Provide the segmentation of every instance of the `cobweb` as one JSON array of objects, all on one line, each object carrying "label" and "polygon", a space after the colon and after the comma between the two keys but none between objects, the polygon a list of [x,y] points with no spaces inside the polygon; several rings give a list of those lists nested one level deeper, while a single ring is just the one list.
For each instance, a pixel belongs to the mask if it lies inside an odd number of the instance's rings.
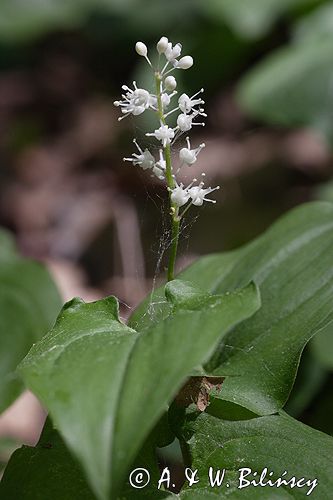
[{"label": "cobweb", "polygon": [[[158,213],[157,218],[157,226],[155,229],[155,238],[148,257],[148,263],[153,259],[153,273],[151,290],[149,296],[149,300],[144,317],[148,314],[151,318],[161,313],[166,300],[162,297],[154,298],[156,289],[161,283],[167,271],[167,259],[171,244],[171,224],[170,209],[166,187],[160,180],[161,186],[157,185],[155,193],[153,193],[148,171],[140,172],[140,179],[146,194],[146,200],[145,205],[140,217],[140,226],[143,227],[145,223],[145,211],[154,209]],[[181,222],[180,226],[178,250],[178,258],[188,252],[191,230],[193,226],[199,217],[198,213],[194,214],[189,211]],[[160,149],[159,145],[145,137],[145,129],[139,126],[133,121],[134,134],[142,148],[147,148],[158,159]],[[178,153],[179,147],[178,142],[172,150],[173,158]],[[162,195],[163,190],[166,192]]]},{"label": "cobweb", "polygon": [[[155,241],[150,250],[151,257],[154,261],[151,291],[149,295],[149,300],[144,317],[148,314],[151,318],[162,313],[163,305],[167,301],[160,297],[154,298],[156,289],[160,284],[167,271],[167,261],[172,242],[170,212],[170,207],[168,201],[167,196],[162,197],[157,193],[154,195],[148,191],[147,181],[143,172],[143,182],[146,193],[146,202],[150,210],[153,205],[158,213],[157,227],[155,229]],[[191,230],[199,216],[188,213],[181,222],[180,226],[178,250],[178,258],[188,252]],[[143,225],[144,213],[139,224]]]}]

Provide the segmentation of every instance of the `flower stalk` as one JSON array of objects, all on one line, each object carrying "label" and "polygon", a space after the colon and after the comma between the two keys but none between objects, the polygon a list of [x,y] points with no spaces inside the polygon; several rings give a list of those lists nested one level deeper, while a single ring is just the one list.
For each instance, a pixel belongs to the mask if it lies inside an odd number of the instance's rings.
[{"label": "flower stalk", "polygon": [[[177,139],[197,125],[205,125],[195,120],[199,117],[206,117],[204,110],[201,106],[204,102],[199,95],[204,91],[201,89],[191,97],[184,93],[178,98],[178,106],[166,112],[171,100],[176,94],[177,80],[169,74],[175,70],[187,70],[194,64],[191,56],[180,57],[182,49],[180,42],[173,46],[166,37],[162,37],[157,44],[158,60],[158,68],[154,68],[148,56],[148,50],[144,42],[137,42],[135,46],[137,54],[144,57],[153,71],[155,83],[155,94],[138,87],[135,81],[132,89],[123,84],[122,100],[113,103],[121,109],[122,114],[118,121],[130,115],[138,116],[147,110],[153,110],[157,115],[160,126],[153,132],[149,132],[144,135],[157,139],[162,144],[157,161],[148,149],[143,150],[134,139],[134,142],[138,152],[133,153],[131,158],[123,159],[139,166],[144,170],[150,170],[159,180],[164,181],[167,189],[170,207],[171,227],[171,233],[170,250],[167,277],[168,281],[174,280],[181,220],[192,206],[201,206],[205,201],[215,203],[215,200],[205,197],[210,193],[220,188],[204,188],[203,180],[196,186],[197,179],[193,179],[186,188],[183,183],[178,183],[176,176],[185,165],[189,169],[196,161],[201,150],[205,147],[204,142],[192,150],[190,139],[186,136],[186,147],[181,148],[179,155],[179,164],[177,170],[173,170],[171,148]],[[167,122],[167,117],[178,111],[176,127],[170,127]],[[160,70],[160,59],[162,55],[167,59],[162,70]],[[180,207],[184,207],[181,213]]]},{"label": "flower stalk", "polygon": [[[167,275],[167,280],[170,281],[174,279],[178,245],[180,227],[179,208],[171,199],[171,192],[175,186],[174,177],[173,179],[172,172],[171,149],[170,144],[166,144],[163,150],[166,165],[165,176],[169,193],[170,212],[171,220],[171,234],[170,251]],[[156,71],[155,75],[156,91],[158,107],[158,115],[160,120],[163,125],[166,125],[162,100],[162,91],[161,93],[162,79],[160,73]]]}]

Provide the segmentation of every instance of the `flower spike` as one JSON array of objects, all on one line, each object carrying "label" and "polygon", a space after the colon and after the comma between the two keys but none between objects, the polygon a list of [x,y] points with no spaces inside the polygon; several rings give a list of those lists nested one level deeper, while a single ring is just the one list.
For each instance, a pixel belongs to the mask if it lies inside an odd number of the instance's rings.
[{"label": "flower spike", "polygon": [[[198,147],[192,148],[190,138],[186,136],[186,145],[180,149],[178,170],[174,170],[172,164],[172,148],[177,140],[183,133],[188,132],[195,126],[205,126],[204,122],[197,121],[198,117],[206,118],[206,114],[203,108],[204,102],[201,96],[203,88],[191,96],[185,93],[181,94],[177,101],[177,105],[173,106],[168,110],[171,100],[177,93],[177,81],[175,77],[168,74],[176,70],[184,70],[190,68],[193,64],[193,59],[189,54],[181,57],[182,47],[180,43],[173,44],[167,37],[162,36],[156,45],[158,55],[156,68],[153,67],[149,58],[147,46],[139,40],[135,45],[135,49],[138,55],[144,57],[152,68],[153,76],[152,86],[156,89],[154,94],[143,88],[138,88],[135,81],[132,89],[123,84],[122,99],[113,103],[121,109],[122,116],[117,119],[121,120],[130,115],[139,116],[148,109],[153,110],[157,115],[159,124],[153,132],[147,132],[145,136],[155,138],[159,143],[159,158],[156,162],[154,156],[148,149],[142,149],[134,139],[137,151],[124,160],[151,172],[152,176],[164,182],[169,193],[169,197],[171,221],[171,242],[170,257],[168,269],[168,280],[174,279],[174,271],[179,235],[180,221],[192,206],[202,206],[204,202],[217,203],[207,196],[220,188],[219,186],[205,188],[203,180],[199,184],[195,178],[186,186],[177,180],[177,175],[182,167],[190,167],[196,163],[197,159],[205,144],[201,143]],[[176,126],[170,124],[168,117],[177,111]],[[160,59],[165,58],[165,63]]]}]

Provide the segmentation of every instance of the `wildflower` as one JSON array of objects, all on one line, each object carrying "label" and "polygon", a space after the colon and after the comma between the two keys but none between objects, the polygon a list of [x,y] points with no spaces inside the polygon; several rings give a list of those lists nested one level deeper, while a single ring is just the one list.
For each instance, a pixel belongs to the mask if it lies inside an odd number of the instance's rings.
[{"label": "wildflower", "polygon": [[160,179],[160,180],[164,180],[166,167],[166,163],[164,158],[163,156],[163,152],[161,149],[159,152],[159,161],[155,163],[155,164],[152,170],[156,177]]},{"label": "wildflower", "polygon": [[135,81],[133,81],[134,91],[124,84],[121,88],[127,92],[122,94],[123,100],[119,101],[114,101],[114,105],[120,107],[122,112],[125,116],[118,118],[119,121],[124,118],[132,114],[136,116],[141,114],[147,109],[151,106],[151,95],[148,91],[144,89],[138,88]]},{"label": "wildflower", "polygon": [[199,125],[203,126],[205,125],[203,122],[199,123],[193,123],[193,119],[197,116],[200,115],[205,116],[207,115],[201,111],[203,110],[199,110],[192,113],[191,115],[183,113],[177,116],[177,125],[178,129],[182,132],[186,132],[190,130],[191,129],[193,125]]},{"label": "wildflower", "polygon": [[133,165],[138,165],[144,170],[146,170],[154,167],[155,160],[153,156],[148,150],[149,149],[142,150],[135,139],[133,141],[137,148],[139,152],[139,154],[135,153],[132,154],[133,158],[123,158],[124,161],[128,161],[133,163]]},{"label": "wildflower", "polygon": [[[179,186],[176,180],[176,187],[173,187],[175,188],[169,190],[171,194],[170,196],[172,203],[173,203],[178,207],[180,207],[184,205],[189,201],[190,197],[189,190],[188,192],[189,186],[185,188],[182,182]],[[194,183],[192,182],[190,186]]]},{"label": "wildflower", "polygon": [[171,42],[169,42],[166,49],[165,48],[164,54],[168,62],[170,62],[173,64],[175,63],[177,58],[180,56],[182,48],[182,46],[180,43],[176,43],[173,47]]},{"label": "wildflower", "polygon": [[168,47],[168,42],[169,44],[168,38],[167,38],[163,36],[159,41],[156,46],[158,53],[161,54],[165,52]]},{"label": "wildflower", "polygon": [[183,56],[178,62],[177,59],[174,63],[174,67],[178,69],[189,69],[192,65],[193,67],[193,58],[190,56]]},{"label": "wildflower", "polygon": [[167,76],[164,81],[164,85],[166,90],[171,91],[172,91],[177,87],[177,83],[176,79],[172,76]]},{"label": "wildflower", "polygon": [[208,198],[206,198],[206,195],[216,190],[220,190],[220,186],[216,186],[215,188],[208,187],[210,188],[203,188],[204,184],[204,182],[200,182],[200,185],[191,187],[188,191],[189,195],[192,199],[192,204],[196,206],[202,206],[204,201],[210,202],[212,203],[216,203],[216,201]]},{"label": "wildflower", "polygon": [[[204,188],[204,182],[194,185],[196,178],[187,186],[182,183],[178,183],[176,177],[180,169],[184,166],[189,167],[195,163],[200,152],[205,146],[204,142],[195,148],[191,147],[190,138],[186,136],[186,146],[181,148],[179,152],[180,164],[176,172],[172,164],[171,146],[182,133],[187,132],[195,125],[205,126],[203,122],[196,121],[197,117],[206,117],[203,107],[204,101],[201,97],[202,89],[190,97],[185,92],[178,98],[177,105],[168,110],[172,97],[176,95],[177,82],[175,78],[168,74],[177,69],[189,69],[193,64],[193,57],[186,55],[181,57],[182,47],[180,43],[172,44],[167,37],[162,36],[156,46],[158,54],[157,66],[153,67],[148,55],[147,45],[140,41],[136,43],[135,48],[138,55],[146,59],[152,70],[156,94],[152,94],[147,89],[139,88],[133,81],[133,89],[123,85],[122,100],[113,103],[120,107],[123,115],[119,120],[130,115],[140,115],[147,109],[154,110],[161,124],[152,132],[147,132],[146,136],[156,138],[160,143],[159,158],[157,162],[148,149],[142,150],[134,139],[138,152],[133,153],[131,157],[123,159],[139,166],[144,170],[150,169],[153,175],[164,182],[170,195],[170,210],[172,230],[172,236],[170,256],[168,271],[168,280],[174,279],[175,258],[177,250],[180,222],[192,205],[201,206],[205,202],[216,202],[206,196],[218,189],[220,186]],[[172,127],[168,123],[168,116],[177,112],[176,126]],[[164,55],[166,60],[161,70],[161,55]],[[184,208],[180,212],[180,206]]]},{"label": "wildflower", "polygon": [[146,136],[152,136],[161,141],[164,148],[166,147],[166,145],[170,144],[175,134],[174,129],[169,127],[161,122],[161,126],[152,133],[146,133]]},{"label": "wildflower", "polygon": [[181,164],[186,164],[189,166],[195,163],[197,159],[197,157],[201,150],[205,147],[204,143],[200,144],[199,147],[195,148],[196,149],[191,149],[190,141],[189,137],[186,137],[187,147],[188,148],[182,148],[179,153],[179,157],[181,162]]},{"label": "wildflower", "polygon": [[[164,93],[161,94],[161,100],[163,108],[163,110],[167,108],[169,105],[171,101],[171,99],[177,92],[175,91],[170,94]],[[157,111],[158,103],[157,96],[153,95],[151,95],[150,102],[150,107],[156,111]]]},{"label": "wildflower", "polygon": [[195,106],[202,104],[204,104],[204,101],[200,98],[195,99],[196,96],[204,91],[203,87],[195,94],[191,97],[184,93],[179,97],[178,102],[179,108],[182,112],[186,114],[190,113]]},{"label": "wildflower", "polygon": [[146,57],[147,55],[147,46],[142,42],[138,41],[135,46],[135,49],[139,56],[140,55]]},{"label": "wildflower", "polygon": [[150,66],[152,66],[147,54],[148,52],[147,46],[142,42],[138,41],[135,46],[135,49],[138,55],[145,57],[145,58]]}]

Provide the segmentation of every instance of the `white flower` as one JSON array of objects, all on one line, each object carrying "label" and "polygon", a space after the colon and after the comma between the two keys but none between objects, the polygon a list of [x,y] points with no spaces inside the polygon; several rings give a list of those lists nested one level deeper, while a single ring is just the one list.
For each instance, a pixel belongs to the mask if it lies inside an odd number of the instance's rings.
[{"label": "white flower", "polygon": [[200,182],[199,186],[194,186],[189,189],[188,191],[189,195],[192,199],[192,204],[196,206],[202,206],[204,201],[214,203],[217,201],[206,198],[206,195],[216,190],[220,189],[220,185],[214,188],[208,187],[210,188],[203,188],[204,184],[204,182]]},{"label": "white flower", "polygon": [[119,121],[129,115],[132,114],[136,116],[141,114],[147,109],[151,106],[151,94],[147,90],[136,87],[136,81],[133,82],[134,90],[125,85],[122,86],[122,89],[126,91],[126,94],[122,94],[123,100],[121,101],[115,101],[114,105],[121,108],[122,113],[124,113],[123,117],[118,118]]},{"label": "white flower", "polygon": [[150,60],[148,57],[148,50],[146,45],[142,42],[138,41],[135,46],[135,49],[138,55],[145,57],[145,58],[150,66],[152,67],[152,65]]},{"label": "white flower", "polygon": [[152,133],[146,133],[146,136],[152,136],[161,141],[164,148],[165,148],[168,143],[169,145],[174,137],[175,133],[173,128],[169,128],[168,125],[164,125],[161,121],[161,126]]},{"label": "white flower", "polygon": [[193,164],[196,162],[198,154],[199,154],[201,150],[205,147],[204,143],[200,144],[196,149],[191,149],[190,141],[189,137],[186,137],[187,146],[189,147],[185,148],[182,148],[179,153],[179,157],[182,164],[187,164],[188,166]]},{"label": "white flower", "polygon": [[176,43],[173,47],[171,42],[169,42],[165,51],[164,50],[164,54],[167,60],[173,64],[174,64],[176,59],[180,56],[182,48],[182,46],[180,43]]},{"label": "white flower", "polygon": [[143,170],[147,170],[148,169],[153,168],[154,164],[155,164],[155,160],[152,154],[146,149],[143,151],[140,147],[135,139],[133,141],[137,148],[140,154],[134,153],[132,154],[133,158],[123,158],[124,161],[128,161],[133,163],[133,165],[139,165]]},{"label": "white flower", "polygon": [[[171,99],[177,92],[175,91],[170,94],[164,93],[161,94],[161,100],[163,108],[164,109],[165,109],[169,106]],[[157,98],[155,95],[151,95],[150,103],[150,107],[153,109],[157,110],[158,104]]]},{"label": "white flower", "polygon": [[186,114],[191,112],[194,107],[201,104],[204,104],[204,101],[200,98],[195,99],[196,96],[204,91],[203,87],[195,94],[191,97],[184,93],[179,97],[178,102],[179,108],[182,112]]},{"label": "white flower", "polygon": [[174,67],[178,69],[188,69],[193,66],[193,58],[190,56],[183,56],[179,61],[175,61],[174,63]]},{"label": "white flower", "polygon": [[147,46],[142,42],[138,41],[135,46],[135,49],[138,55],[145,57],[147,56]]},{"label": "white flower", "polygon": [[171,91],[172,91],[177,87],[177,83],[176,79],[172,76],[167,76],[164,81],[164,85],[166,90]]},{"label": "white flower", "polygon": [[190,130],[192,127],[192,117],[191,115],[181,114],[177,116],[177,125],[182,132],[186,132]]},{"label": "white flower", "polygon": [[168,39],[164,35],[159,41],[156,46],[158,53],[161,54],[165,52],[168,47],[169,42]]},{"label": "white flower", "polygon": [[173,203],[178,207],[185,205],[188,201],[190,197],[188,190],[188,186],[186,189],[183,184],[182,182],[179,186],[176,181],[176,187],[170,190],[171,194],[170,196],[172,203]]},{"label": "white flower", "polygon": [[155,163],[155,164],[152,170],[153,170],[153,172],[156,176],[158,178],[161,180],[164,180],[165,175],[164,175],[166,168],[166,164],[165,160],[163,156],[163,152],[161,149],[159,152],[159,161]]},{"label": "white flower", "polygon": [[190,130],[191,129],[193,125],[198,125],[202,126],[206,125],[203,122],[193,123],[193,120],[196,116],[201,115],[205,117],[208,116],[202,112],[204,111],[200,109],[199,111],[195,111],[191,114],[182,114],[178,115],[177,120],[177,125],[178,129],[182,132],[186,132]]},{"label": "white flower", "polygon": [[[164,54],[167,60],[167,61],[161,73],[163,75],[167,67],[171,63],[175,69],[186,69],[190,68],[193,64],[193,58],[189,55],[181,57],[178,61],[181,54],[182,46],[179,42],[173,46],[171,42],[170,43],[166,37],[162,37],[157,44],[157,50],[160,55]],[[172,69],[168,71],[169,73]]]}]

